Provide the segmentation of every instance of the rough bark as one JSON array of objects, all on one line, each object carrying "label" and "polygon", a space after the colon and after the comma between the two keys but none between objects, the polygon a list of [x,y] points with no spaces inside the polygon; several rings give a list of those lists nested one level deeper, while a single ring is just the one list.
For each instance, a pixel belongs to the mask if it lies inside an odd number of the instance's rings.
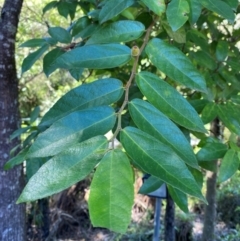
[{"label": "rough bark", "polygon": [[[206,173],[207,181],[206,190],[207,188],[206,194],[206,198],[208,202],[208,205],[205,205],[204,220],[203,232],[202,237],[202,241],[214,241],[215,239],[214,235],[215,231],[216,208],[216,193],[217,175],[217,171],[215,172],[207,171]],[[211,124],[211,132],[214,137],[219,138],[220,138],[221,134],[219,119],[215,119]],[[217,160],[213,162],[213,166],[216,171],[218,168],[218,162]]]},{"label": "rough bark", "polygon": [[175,239],[175,206],[174,202],[169,194],[167,197],[167,201],[165,217],[165,225],[164,240],[167,241],[174,241]]},{"label": "rough bark", "polygon": [[15,205],[16,201],[23,187],[24,182],[23,177],[22,167],[19,166],[9,171],[4,171],[3,166],[9,158],[9,153],[12,148],[18,144],[18,140],[10,141],[9,137],[12,132],[18,128],[19,117],[18,114],[18,81],[16,73],[15,60],[15,41],[19,18],[23,0],[5,0],[4,4],[2,7],[0,19],[0,191],[1,195],[0,202],[0,240],[9,241],[25,241],[25,205]]}]

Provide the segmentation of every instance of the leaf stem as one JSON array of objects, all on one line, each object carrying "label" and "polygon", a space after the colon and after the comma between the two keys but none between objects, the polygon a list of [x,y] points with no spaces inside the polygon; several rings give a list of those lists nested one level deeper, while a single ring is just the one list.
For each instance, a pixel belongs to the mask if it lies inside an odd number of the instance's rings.
[{"label": "leaf stem", "polygon": [[123,103],[117,114],[117,127],[110,141],[112,144],[112,149],[114,149],[114,141],[117,136],[121,130],[122,129],[121,125],[122,117],[122,113],[124,109],[127,105],[129,100],[129,89],[135,77],[136,71],[137,73],[137,68],[140,56],[146,46],[148,42],[150,37],[151,31],[155,23],[158,19],[159,18],[156,18],[147,29],[145,34],[143,43],[140,48],[138,56],[134,56],[134,61],[130,77],[125,87],[125,95]]}]

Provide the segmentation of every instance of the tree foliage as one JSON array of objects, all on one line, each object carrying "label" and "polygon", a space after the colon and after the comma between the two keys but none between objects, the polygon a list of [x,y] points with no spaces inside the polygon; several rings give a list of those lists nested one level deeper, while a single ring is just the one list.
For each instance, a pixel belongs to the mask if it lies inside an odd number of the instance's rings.
[{"label": "tree foliage", "polygon": [[[30,134],[23,144],[23,150],[6,164],[7,169],[26,160],[30,164],[33,159],[38,158],[43,165],[29,181],[17,203],[31,201],[51,195],[64,189],[83,179],[90,173],[94,173],[90,191],[89,206],[91,219],[94,225],[108,228],[118,232],[125,232],[130,220],[130,214],[133,201],[133,167],[152,175],[153,181],[146,184],[145,190],[157,189],[164,181],[168,186],[172,197],[182,210],[187,211],[187,194],[206,201],[201,192],[202,182],[200,167],[211,170],[211,161],[217,158],[223,158],[220,174],[220,181],[228,180],[239,167],[239,148],[236,144],[236,136],[240,134],[239,61],[239,51],[236,46],[239,34],[235,17],[239,10],[237,0],[229,1],[191,0],[153,1],[117,0],[101,1],[90,0],[82,1],[52,1],[44,7],[43,14],[56,9],[61,16],[71,21],[67,28],[60,26],[48,26],[48,36],[29,40],[21,45],[22,48],[38,48],[24,59],[22,66],[22,73],[28,71],[42,55],[43,57],[43,72],[48,76],[59,69],[63,69],[82,84],[59,99],[46,114],[38,126],[31,125],[14,133],[13,138],[24,132]],[[203,126],[218,117],[232,134],[225,144],[209,136],[208,126]],[[189,143],[190,134],[200,139],[199,151],[196,156]],[[115,143],[116,137],[124,148],[118,148]],[[84,73],[88,73],[89,81],[82,81]],[[114,134],[107,140],[105,136],[110,130]]]}]

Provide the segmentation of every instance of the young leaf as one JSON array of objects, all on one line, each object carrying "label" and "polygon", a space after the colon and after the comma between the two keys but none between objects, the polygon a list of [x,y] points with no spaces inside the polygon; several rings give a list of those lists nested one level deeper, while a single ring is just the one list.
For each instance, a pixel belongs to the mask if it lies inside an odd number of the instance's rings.
[{"label": "young leaf", "polygon": [[182,27],[187,20],[188,20],[188,16],[190,11],[188,2],[185,0],[172,0],[168,5],[166,12],[167,18],[170,25],[173,31],[177,31],[180,27]]},{"label": "young leaf", "polygon": [[141,0],[141,2],[142,2],[152,11],[159,16],[161,16],[166,10],[166,5],[164,0],[157,0],[159,1],[153,0]]},{"label": "young leaf", "polygon": [[202,7],[199,1],[200,0],[186,0],[188,1],[190,13],[189,14],[189,21],[192,25],[197,22],[197,21],[199,18],[201,14]]},{"label": "young leaf", "polygon": [[160,39],[154,38],[147,44],[146,51],[147,54],[154,65],[175,81],[186,86],[186,87],[207,93],[206,84],[204,78],[199,74],[194,66],[191,62],[188,57],[187,57],[177,48],[167,43]]},{"label": "young leaf", "polygon": [[198,165],[197,160],[193,152],[192,148],[187,140],[184,135],[174,123],[173,123],[164,115],[153,106],[147,102],[139,99],[135,99],[129,103],[129,110],[134,122],[138,127],[138,128],[154,137],[165,144],[171,147],[179,157],[181,157],[184,162],[189,165],[193,167],[198,169]]},{"label": "young leaf", "polygon": [[239,165],[238,152],[235,151],[231,149],[227,151],[222,161],[221,160],[221,164],[219,172],[219,176],[218,178],[219,182],[223,182],[230,178],[231,176],[235,174],[235,173],[238,169]]},{"label": "young leaf", "polygon": [[160,179],[154,176],[151,176],[147,178],[144,182],[139,191],[140,194],[144,194],[146,195],[150,193],[155,191],[162,186],[164,182]]},{"label": "young leaf", "polygon": [[89,207],[90,215],[93,226],[98,227],[102,227],[107,228],[113,231],[121,233],[125,233],[130,222],[131,218],[131,211],[133,203],[134,196],[133,179],[133,174],[131,166],[126,154],[119,150],[112,150],[105,155],[98,166],[93,178],[90,189],[90,194],[88,203]]},{"label": "young leaf", "polygon": [[193,176],[189,171],[185,164],[172,150],[172,149],[162,143],[153,137],[144,132],[132,127],[125,127],[121,132],[121,142],[124,148],[133,161],[143,171],[157,177],[162,180],[166,183],[178,189],[183,192],[196,197],[204,201],[205,203],[205,198],[202,196],[201,191]]},{"label": "young leaf", "polygon": [[181,95],[171,86],[157,76],[148,72],[140,72],[136,77],[136,81],[138,86],[143,94],[147,97],[148,101],[152,104],[168,117],[180,125],[188,129],[193,130],[200,132],[206,132],[203,124],[200,118],[194,109],[182,95]]},{"label": "young leaf", "polygon": [[145,27],[141,22],[135,21],[124,20],[116,22],[106,25],[102,26],[100,29],[95,32],[94,33],[87,42],[86,44],[92,44],[107,43],[111,43],[128,42],[136,39],[140,37],[143,33],[145,29]]},{"label": "young leaf", "polygon": [[27,155],[27,158],[44,157],[51,156],[55,155],[77,143],[98,135],[103,135],[107,133],[114,125],[116,118],[114,110],[110,107],[106,106],[97,107],[85,110],[73,112],[57,121],[45,131],[39,135],[35,141],[32,145]]},{"label": "young leaf", "polygon": [[97,136],[84,142],[73,145],[66,150],[57,155],[45,163],[38,171],[29,181],[23,191],[17,202],[18,203],[37,200],[54,194],[59,192],[71,186],[81,180],[85,178],[93,169],[98,163],[102,157],[108,146],[107,139],[103,136]]},{"label": "young leaf", "polygon": [[34,52],[30,53],[23,61],[22,66],[22,74],[30,69],[33,65],[43,54],[45,52],[48,50],[49,46],[48,44],[45,44],[40,48]]},{"label": "young leaf", "polygon": [[199,0],[202,5],[206,8],[214,12],[215,12],[220,15],[226,19],[228,19],[232,24],[234,21],[235,17],[233,12],[230,6],[224,2],[220,0],[216,1],[210,0]]},{"label": "young leaf", "polygon": [[109,1],[105,1],[105,4],[101,10],[99,14],[99,19],[101,24],[112,18],[116,16],[129,7],[135,3],[135,0],[107,0]]},{"label": "young leaf", "polygon": [[71,90],[58,100],[48,112],[44,116],[41,121],[40,126],[48,126],[59,119],[75,111],[77,111],[103,105],[109,105],[119,100],[123,93],[123,88],[122,83],[120,80],[112,78],[107,78],[101,79],[88,84],[84,84]]},{"label": "young leaf", "polygon": [[72,38],[69,32],[63,28],[59,27],[52,27],[48,29],[48,32],[51,37],[58,42],[62,43],[66,43],[66,44],[71,42]]},{"label": "young leaf", "polygon": [[226,145],[222,143],[214,143],[210,142],[212,143],[206,143],[200,150],[197,154],[196,156],[199,161],[211,161],[216,160],[223,157],[227,151],[228,149]]},{"label": "young leaf", "polygon": [[43,61],[43,70],[46,76],[49,77],[49,75],[55,71],[58,67],[55,62],[57,58],[61,56],[61,55],[65,53],[65,51],[58,47],[50,51],[44,56]]},{"label": "young leaf", "polygon": [[188,199],[186,194],[182,192],[177,189],[172,187],[173,186],[168,185],[168,190],[170,195],[174,201],[183,212],[187,213],[189,212],[188,207]]},{"label": "young leaf", "polygon": [[72,69],[76,68],[77,69],[81,68],[100,69],[113,68],[126,63],[131,59],[131,49],[126,46],[119,44],[103,44],[101,45],[89,45],[73,49],[69,52],[66,53],[59,57],[56,61],[58,68]]},{"label": "young leaf", "polygon": [[28,126],[26,127],[20,128],[14,131],[10,136],[10,140],[12,140],[17,137],[18,137],[22,134],[27,132],[31,127],[32,126]]}]

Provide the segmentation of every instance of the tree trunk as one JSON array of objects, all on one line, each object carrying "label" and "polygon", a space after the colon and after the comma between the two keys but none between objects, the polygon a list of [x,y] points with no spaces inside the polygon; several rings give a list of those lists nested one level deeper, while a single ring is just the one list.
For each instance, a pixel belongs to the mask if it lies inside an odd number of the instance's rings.
[{"label": "tree trunk", "polygon": [[175,239],[175,206],[174,202],[169,194],[168,193],[167,199],[167,203],[165,215],[165,227],[164,240],[167,241],[174,241]]},{"label": "tree trunk", "polygon": [[[208,202],[208,205],[205,205],[204,220],[204,224],[202,237],[202,241],[213,241],[214,239],[216,215],[216,192],[217,176],[218,162],[217,160],[213,162],[214,170],[215,168],[216,172],[207,171],[206,174],[207,179],[207,183],[206,190],[207,188],[206,194],[206,198]],[[221,133],[219,119],[215,119],[211,124],[211,132],[213,136],[217,138],[221,138]]]},{"label": "tree trunk", "polygon": [[18,114],[18,80],[16,75],[15,58],[15,41],[19,18],[23,0],[5,0],[4,4],[1,11],[0,22],[0,191],[1,195],[0,202],[0,240],[7,241],[25,241],[25,205],[16,205],[15,203],[23,188],[24,183],[23,170],[21,165],[9,171],[4,171],[3,166],[9,158],[9,153],[12,148],[18,144],[18,140],[10,141],[9,137],[12,132],[18,128],[19,117]]}]

